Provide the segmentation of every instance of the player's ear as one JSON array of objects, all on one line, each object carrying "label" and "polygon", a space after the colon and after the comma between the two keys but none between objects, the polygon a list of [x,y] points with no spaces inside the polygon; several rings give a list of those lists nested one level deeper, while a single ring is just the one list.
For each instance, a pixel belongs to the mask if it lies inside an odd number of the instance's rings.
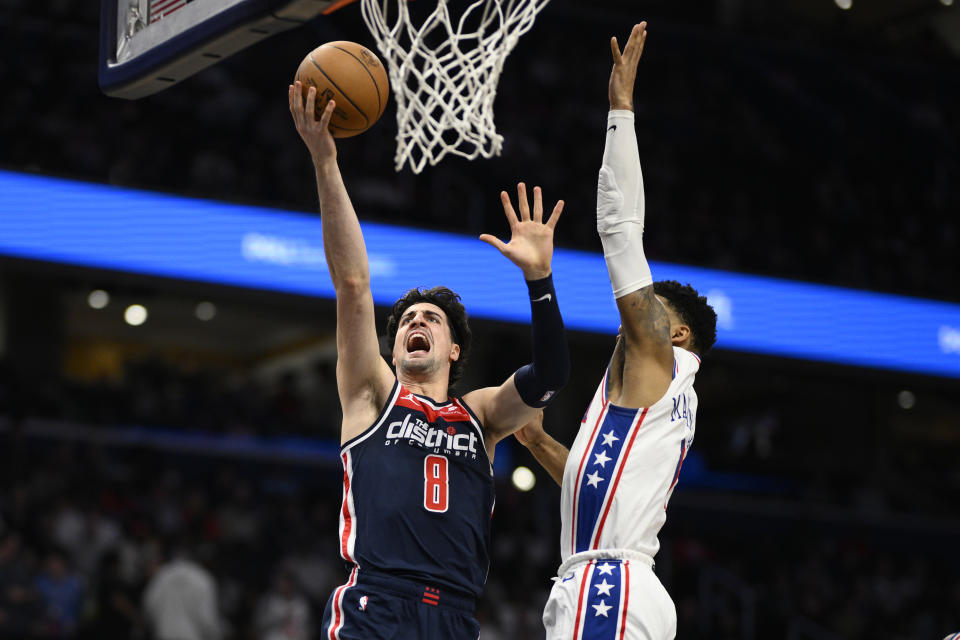
[{"label": "player's ear", "polygon": [[454,342],[451,347],[450,357],[452,361],[456,361],[459,359],[460,351],[460,346]]},{"label": "player's ear", "polygon": [[691,341],[692,343],[692,333],[689,327],[684,324],[675,324],[670,327],[671,335],[671,341],[673,345],[686,348]]}]

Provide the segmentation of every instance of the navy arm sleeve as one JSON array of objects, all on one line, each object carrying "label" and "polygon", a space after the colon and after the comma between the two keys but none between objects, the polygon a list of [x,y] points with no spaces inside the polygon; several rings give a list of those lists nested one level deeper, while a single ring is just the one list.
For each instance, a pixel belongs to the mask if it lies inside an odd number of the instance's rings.
[{"label": "navy arm sleeve", "polygon": [[533,407],[544,407],[567,382],[570,374],[570,364],[569,349],[552,279],[551,275],[543,279],[527,282],[530,297],[532,313],[532,340],[533,362],[518,369],[514,378],[517,390],[525,403]]}]

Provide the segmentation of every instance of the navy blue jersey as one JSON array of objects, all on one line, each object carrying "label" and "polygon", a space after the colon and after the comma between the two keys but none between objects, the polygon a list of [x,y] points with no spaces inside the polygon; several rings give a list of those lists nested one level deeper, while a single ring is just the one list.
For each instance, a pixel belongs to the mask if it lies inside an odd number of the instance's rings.
[{"label": "navy blue jersey", "polygon": [[439,585],[477,598],[485,583],[489,562],[490,521],[494,503],[493,471],[485,449],[481,423],[459,397],[440,403],[413,393],[397,382],[384,409],[372,427],[341,446],[341,459],[344,470],[343,501],[340,518],[340,553],[345,560],[360,567]]}]

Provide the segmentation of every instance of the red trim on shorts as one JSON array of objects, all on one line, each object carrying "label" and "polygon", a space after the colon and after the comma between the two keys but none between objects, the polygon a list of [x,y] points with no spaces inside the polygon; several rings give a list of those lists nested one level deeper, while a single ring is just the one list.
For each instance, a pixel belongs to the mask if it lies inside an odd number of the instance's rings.
[{"label": "red trim on shorts", "polygon": [[353,526],[352,517],[349,508],[350,484],[350,477],[348,471],[349,464],[347,451],[341,454],[344,469],[343,481],[344,487],[344,495],[342,505],[342,516],[344,520],[344,527],[341,536],[341,554],[344,559],[351,563],[355,561],[350,554],[349,549],[349,541]]},{"label": "red trim on shorts", "polygon": [[355,565],[346,584],[341,586],[336,590],[332,605],[333,608],[328,636],[328,640],[339,640],[339,632],[346,618],[342,616],[342,600],[345,590],[349,588],[355,584],[358,567],[359,566]]},{"label": "red trim on shorts", "polygon": [[621,463],[615,479],[611,487],[608,492],[607,504],[598,526],[596,533],[593,538],[593,542],[590,548],[595,548],[600,539],[604,524],[615,496],[618,484],[622,476],[623,471],[626,466],[629,454],[636,437],[648,412],[649,407],[645,407],[637,423],[634,428],[630,441],[625,450],[621,452]]},{"label": "red trim on shorts", "polygon": [[629,594],[629,561],[625,560],[622,564],[622,574],[621,578],[623,587],[623,598],[621,624],[620,640],[624,639],[627,626],[627,613]]},{"label": "red trim on shorts", "polygon": [[590,560],[587,566],[584,570],[584,577],[581,584],[578,600],[576,621],[575,622],[573,640],[577,640],[580,636],[580,624],[582,609],[584,591],[591,578],[594,560]]},{"label": "red trim on shorts", "polygon": [[576,553],[577,524],[578,496],[579,498],[581,476],[584,465],[590,454],[600,426],[607,412],[608,403],[604,402],[591,436],[580,462],[574,487],[573,502],[573,510],[571,524],[571,553]]}]

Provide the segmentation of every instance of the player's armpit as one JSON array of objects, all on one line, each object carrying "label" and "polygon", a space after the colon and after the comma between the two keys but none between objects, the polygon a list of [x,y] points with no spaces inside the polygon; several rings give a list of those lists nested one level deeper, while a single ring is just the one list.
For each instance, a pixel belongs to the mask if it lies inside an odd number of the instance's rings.
[{"label": "player's armpit", "polygon": [[670,384],[674,363],[673,348],[671,338],[671,321],[668,311],[656,296],[652,285],[616,299],[622,321],[621,336],[622,366],[611,367],[611,401],[617,405],[635,408],[649,406],[661,398]]}]

